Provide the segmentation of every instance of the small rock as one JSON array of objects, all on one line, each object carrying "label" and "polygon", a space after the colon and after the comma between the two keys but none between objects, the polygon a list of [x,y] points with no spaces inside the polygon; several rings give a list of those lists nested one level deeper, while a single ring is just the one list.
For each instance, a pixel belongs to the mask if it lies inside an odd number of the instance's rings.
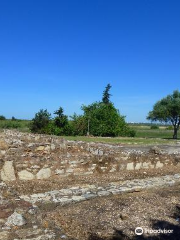
[{"label": "small rock", "polygon": [[149,152],[152,153],[161,155],[159,154],[162,154],[162,151],[159,147],[155,146],[151,148],[150,148]]},{"label": "small rock", "polygon": [[4,140],[0,140],[0,150],[7,150],[8,149],[8,145]]},{"label": "small rock", "polygon": [[8,240],[9,232],[7,231],[2,231],[4,232],[0,232],[0,240]]},{"label": "small rock", "polygon": [[14,212],[9,218],[8,216],[7,222],[4,224],[7,226],[11,226],[9,227],[14,226],[22,226],[26,224],[26,221],[24,217],[20,214],[16,212]]},{"label": "small rock", "polygon": [[130,217],[126,214],[122,214],[121,212],[120,216],[121,220],[126,220]]},{"label": "small rock", "polygon": [[50,177],[51,175],[51,169],[49,168],[46,168],[42,169],[36,174],[38,180],[39,179],[46,179]]},{"label": "small rock", "polygon": [[36,148],[36,151],[44,151],[45,147],[44,146],[40,146]]},{"label": "small rock", "polygon": [[35,176],[30,172],[26,170],[23,170],[19,172],[18,175],[20,180],[31,180],[35,178]]}]

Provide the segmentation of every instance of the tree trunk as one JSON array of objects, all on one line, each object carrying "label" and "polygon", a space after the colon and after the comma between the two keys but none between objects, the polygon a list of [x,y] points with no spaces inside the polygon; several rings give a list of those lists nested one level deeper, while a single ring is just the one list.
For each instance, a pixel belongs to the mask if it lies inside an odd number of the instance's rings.
[{"label": "tree trunk", "polygon": [[174,126],[174,130],[173,139],[177,139],[177,137],[178,127]]}]

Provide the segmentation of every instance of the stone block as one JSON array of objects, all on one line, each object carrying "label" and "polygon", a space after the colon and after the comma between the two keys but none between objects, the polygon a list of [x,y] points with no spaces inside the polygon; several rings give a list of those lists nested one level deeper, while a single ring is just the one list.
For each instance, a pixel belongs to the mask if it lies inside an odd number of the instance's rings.
[{"label": "stone block", "polygon": [[132,162],[127,164],[127,168],[125,169],[130,170],[134,170],[134,163]]},{"label": "stone block", "polygon": [[159,161],[156,163],[156,168],[161,168],[165,165]]},{"label": "stone block", "polygon": [[4,164],[4,165],[1,171],[1,179],[4,181],[12,181],[16,180],[15,172],[14,169],[13,165],[13,161],[6,161]]},{"label": "stone block", "polygon": [[46,179],[50,177],[51,175],[51,169],[49,168],[44,168],[40,170],[36,175],[37,179]]},{"label": "stone block", "polygon": [[23,170],[19,172],[18,175],[20,180],[33,180],[35,177],[32,173],[26,170]]},{"label": "stone block", "polygon": [[143,163],[139,162],[137,164],[136,162],[135,170],[138,170],[142,168],[142,164]]}]

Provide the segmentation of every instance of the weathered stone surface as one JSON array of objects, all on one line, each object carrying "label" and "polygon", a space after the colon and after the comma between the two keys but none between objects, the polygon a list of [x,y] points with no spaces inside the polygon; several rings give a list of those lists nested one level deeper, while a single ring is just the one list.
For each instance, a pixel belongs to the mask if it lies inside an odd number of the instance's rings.
[{"label": "weathered stone surface", "polygon": [[4,165],[1,171],[1,179],[4,181],[12,181],[16,180],[15,172],[14,169],[13,165],[13,161],[6,161],[4,164]]},{"label": "weathered stone surface", "polygon": [[142,163],[140,162],[141,163],[136,163],[135,170],[138,170],[142,168]]},{"label": "weathered stone surface", "polygon": [[55,174],[60,175],[64,174],[65,172],[65,170],[63,169],[56,169],[55,172]]},{"label": "weathered stone surface", "polygon": [[[47,233],[49,234],[44,234],[40,236],[31,238],[25,238],[21,239],[22,240],[54,240],[55,238],[55,234],[51,234]],[[20,240],[20,239],[13,239],[16,240]]]},{"label": "weathered stone surface", "polygon": [[45,149],[45,147],[44,146],[40,146],[36,148],[36,151],[44,151]]},{"label": "weathered stone surface", "polygon": [[154,166],[155,165],[151,164],[151,162],[143,162],[143,168],[147,169],[148,168],[154,168]]},{"label": "weathered stone surface", "polygon": [[49,168],[44,168],[42,169],[38,172],[36,176],[37,176],[37,179],[46,179],[50,177],[51,175],[51,169]]},{"label": "weathered stone surface", "polygon": [[5,225],[10,227],[13,226],[22,226],[26,224],[26,221],[24,217],[20,214],[16,212],[14,212],[9,218],[8,216],[7,223],[6,221]]},{"label": "weathered stone surface", "polygon": [[17,235],[20,239],[29,237],[34,236],[40,234],[42,234],[43,231],[40,229],[34,229],[31,228],[27,229],[20,229],[22,230],[18,229],[16,232]]},{"label": "weathered stone surface", "polygon": [[155,146],[153,147],[148,151],[151,153],[158,154],[162,154],[162,151],[159,147]]},{"label": "weathered stone surface", "polygon": [[106,196],[110,194],[108,191],[99,191],[98,194],[98,196]]},{"label": "weathered stone surface", "polygon": [[0,140],[0,150],[7,150],[8,149],[8,145],[4,140]]},{"label": "weathered stone surface", "polygon": [[132,162],[130,163],[128,163],[127,166],[127,170],[134,170],[134,163]]},{"label": "weathered stone surface", "polygon": [[156,163],[156,168],[161,168],[165,165],[159,161]]},{"label": "weathered stone surface", "polygon": [[23,170],[19,172],[18,175],[20,180],[33,180],[35,177],[32,173],[26,170]]},{"label": "weathered stone surface", "polygon": [[73,201],[77,202],[86,200],[87,199],[83,196],[73,196],[72,199]]},{"label": "weathered stone surface", "polygon": [[4,232],[0,232],[0,240],[8,240],[9,236],[9,232],[7,231],[2,231]]},{"label": "weathered stone surface", "polygon": [[[168,166],[179,167],[180,165],[180,152],[179,148],[172,146],[159,148],[155,147],[151,148],[147,146],[135,147],[118,146],[114,145],[90,142],[90,143],[79,141],[69,141],[53,136],[46,136],[42,135],[38,136],[33,134],[24,133],[20,133],[16,131],[5,130],[2,137],[1,145],[8,150],[0,150],[0,155],[2,159],[0,163],[0,170],[3,181],[8,181],[15,180],[15,174],[10,175],[5,173],[2,168],[4,159],[11,161],[13,160],[13,163],[16,173],[20,180],[31,180],[35,178],[41,180],[60,176],[61,177],[65,177],[73,175],[76,176],[83,176],[95,174],[103,174],[133,170],[150,169],[155,168],[158,172],[158,168],[168,168]],[[13,172],[12,167],[7,170]]]}]

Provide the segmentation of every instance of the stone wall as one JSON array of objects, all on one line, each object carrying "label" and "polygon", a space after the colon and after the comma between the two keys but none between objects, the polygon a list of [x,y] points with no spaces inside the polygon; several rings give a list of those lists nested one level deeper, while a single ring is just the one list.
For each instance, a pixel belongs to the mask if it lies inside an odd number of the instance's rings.
[{"label": "stone wall", "polygon": [[59,137],[41,135],[37,135],[7,130],[0,134],[0,179],[4,181],[46,179],[52,177],[60,176],[62,177],[70,175],[106,174],[116,172],[137,170],[146,169],[146,170],[151,169],[164,168],[170,166],[180,165],[180,151],[179,147],[167,147],[163,148],[153,147],[126,147],[119,145],[113,145],[89,142],[91,143],[76,141],[67,141]]}]

